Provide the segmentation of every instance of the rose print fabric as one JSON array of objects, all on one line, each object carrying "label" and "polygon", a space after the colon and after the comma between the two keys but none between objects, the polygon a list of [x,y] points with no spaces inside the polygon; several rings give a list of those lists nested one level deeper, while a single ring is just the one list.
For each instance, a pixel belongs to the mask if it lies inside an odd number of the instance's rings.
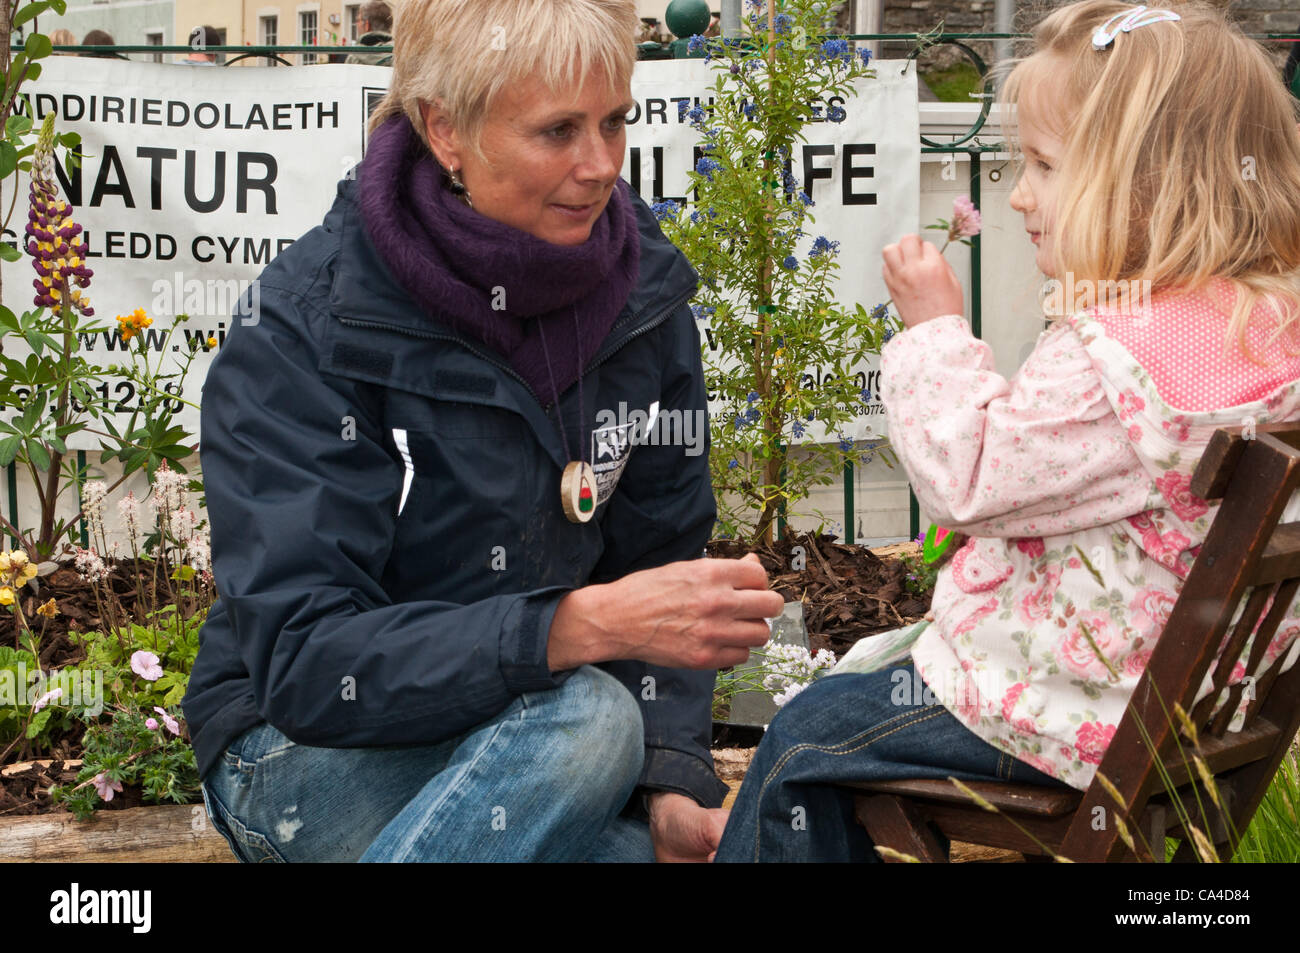
[{"label": "rose print fabric", "polygon": [[[957,314],[927,322],[896,336],[882,351],[882,396],[889,412],[890,436],[926,515],[941,525],[971,537],[939,573],[931,623],[894,640],[891,653],[850,653],[839,670],[856,670],[909,648],[917,669],[942,702],[980,738],[1081,790],[1090,783],[1218,508],[1190,494],[1190,477],[1215,428],[1300,418],[1300,359],[1267,335],[1267,311],[1252,315],[1251,338],[1265,364],[1244,366],[1222,347],[1228,320],[1208,295],[1225,293],[1217,281],[1201,296],[1157,296],[1146,309],[1124,315],[1097,309],[1080,312],[1044,331],[1028,360],[1010,382],[995,373],[990,350]],[[1292,665],[1300,647],[1300,599],[1267,649],[1266,664]],[[1295,499],[1284,518],[1300,518]],[[1238,664],[1232,684],[1245,674]]]}]

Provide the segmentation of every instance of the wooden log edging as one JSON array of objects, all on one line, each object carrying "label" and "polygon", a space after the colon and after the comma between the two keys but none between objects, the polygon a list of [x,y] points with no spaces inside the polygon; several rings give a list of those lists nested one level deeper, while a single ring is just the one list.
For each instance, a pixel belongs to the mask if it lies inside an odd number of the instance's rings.
[{"label": "wooden log edging", "polygon": [[[80,822],[68,811],[62,810],[45,814],[0,818],[0,863],[49,862],[178,862],[187,863],[238,862],[225,840],[211,824],[202,803],[187,805],[155,805],[119,810],[101,810]],[[49,766],[50,760],[14,764],[0,768],[0,776],[12,776],[35,765]],[[68,760],[63,764],[74,770],[80,767],[80,760]]]},{"label": "wooden log edging", "polygon": [[174,862],[192,863],[237,862],[228,845],[212,825],[202,804],[148,806],[112,811],[98,811],[85,821],[78,821],[68,812],[0,819],[0,863],[47,862]]}]

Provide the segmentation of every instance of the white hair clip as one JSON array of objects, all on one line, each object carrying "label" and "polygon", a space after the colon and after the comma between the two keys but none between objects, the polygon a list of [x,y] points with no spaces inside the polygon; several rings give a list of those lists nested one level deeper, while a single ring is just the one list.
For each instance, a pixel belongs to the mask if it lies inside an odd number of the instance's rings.
[{"label": "white hair clip", "polygon": [[1181,20],[1180,15],[1173,11],[1165,9],[1149,9],[1144,5],[1139,5],[1112,17],[1094,32],[1092,41],[1094,49],[1099,50],[1108,47],[1120,32],[1128,32],[1139,27],[1158,22],[1169,20]]}]

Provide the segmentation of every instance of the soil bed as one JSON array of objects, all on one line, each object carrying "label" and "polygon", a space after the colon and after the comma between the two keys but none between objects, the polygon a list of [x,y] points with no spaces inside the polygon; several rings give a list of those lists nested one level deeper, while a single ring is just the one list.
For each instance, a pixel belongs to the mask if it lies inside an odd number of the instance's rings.
[{"label": "soil bed", "polygon": [[[22,589],[22,611],[38,634],[41,669],[45,671],[75,664],[86,659],[85,650],[68,639],[68,631],[103,631],[105,624],[92,587],[71,567],[71,560],[66,560],[51,574],[40,578],[39,594],[33,594],[28,586]],[[174,600],[160,568],[156,573],[151,562],[127,560],[108,564],[109,576],[103,584],[109,587],[122,607],[126,617],[137,618],[144,613],[135,611],[141,598],[145,607],[168,605]],[[12,611],[0,612],[0,645],[28,649],[26,637],[19,645],[16,616]],[[51,598],[55,599],[58,612],[51,620],[36,615],[36,609]]]}]

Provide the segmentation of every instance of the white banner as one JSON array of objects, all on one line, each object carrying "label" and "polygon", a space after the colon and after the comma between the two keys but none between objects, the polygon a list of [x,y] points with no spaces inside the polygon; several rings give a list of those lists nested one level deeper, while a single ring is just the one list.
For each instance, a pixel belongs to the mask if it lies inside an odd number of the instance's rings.
[{"label": "white banner", "polygon": [[[276,254],[320,222],[335,198],[336,183],[364,155],[366,115],[385,91],[391,72],[385,67],[341,65],[283,68],[194,69],[171,65],[57,56],[44,60],[40,79],[23,87],[35,121],[54,111],[57,132],[77,131],[83,137],[83,166],[70,177],[60,168],[60,186],[84,232],[93,279],[87,293],[97,321],[113,329],[80,341],[85,360],[103,367],[120,361],[125,347],[113,319],[142,307],[154,323],[141,333],[155,360],[175,361],[192,338],[202,346],[181,395],[197,404],[205,373],[227,334],[234,302]],[[900,77],[892,67],[863,84],[858,98],[824,104],[846,109],[846,121],[816,123],[794,155],[792,171],[815,201],[813,233],[841,243],[838,300],[870,307],[888,298],[880,276],[880,249],[917,225],[919,211],[919,133],[914,71]],[[714,73],[701,60],[638,63],[623,175],[648,202],[685,197],[698,134],[679,114],[678,100],[707,104]],[[26,259],[3,265],[5,303],[17,314],[31,307],[32,264]],[[874,405],[846,434],[863,438],[884,433],[874,365],[857,369]],[[129,380],[101,387],[103,402],[124,426],[139,398]],[[23,244],[28,180],[20,173],[18,206],[3,240]],[[177,421],[198,435],[198,410],[185,406]],[[191,317],[174,334],[169,353],[161,353],[167,332],[181,312]],[[74,449],[99,449],[98,438],[82,433],[68,443]],[[807,387],[821,384],[821,369],[806,378]],[[10,347],[8,356],[23,359],[21,347]],[[701,336],[712,346],[711,329],[704,325]]]}]

